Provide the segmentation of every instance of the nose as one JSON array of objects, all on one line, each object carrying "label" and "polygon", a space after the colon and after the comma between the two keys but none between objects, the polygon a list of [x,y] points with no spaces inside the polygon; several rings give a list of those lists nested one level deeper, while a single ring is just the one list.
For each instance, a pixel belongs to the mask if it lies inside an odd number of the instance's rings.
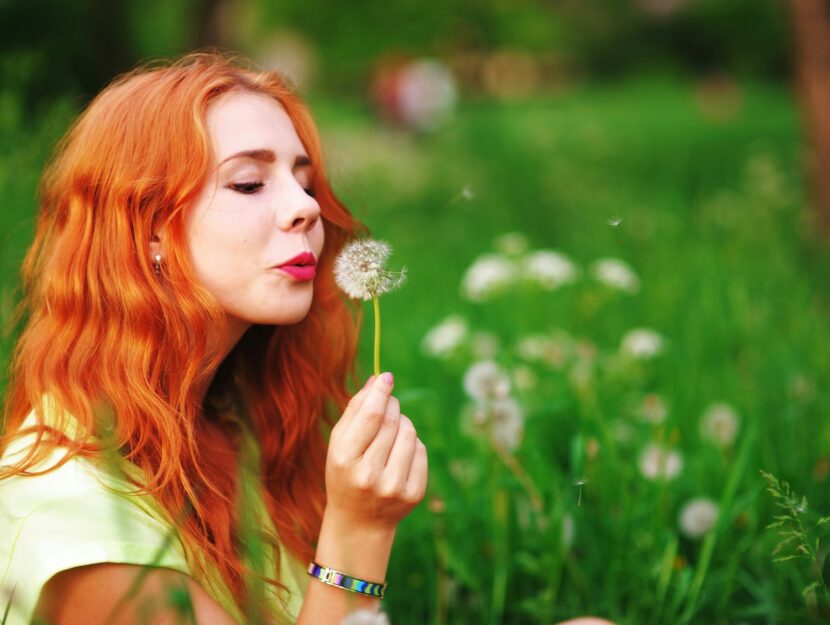
[{"label": "nose", "polygon": [[288,231],[307,231],[315,225],[320,215],[320,207],[316,200],[307,193],[299,183],[294,182],[287,185],[285,192],[278,198],[278,224],[281,229]]}]

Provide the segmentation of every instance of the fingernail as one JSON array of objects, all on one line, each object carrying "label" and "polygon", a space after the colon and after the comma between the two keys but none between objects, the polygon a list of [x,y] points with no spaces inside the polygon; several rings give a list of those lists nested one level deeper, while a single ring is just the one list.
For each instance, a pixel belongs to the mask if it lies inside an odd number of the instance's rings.
[{"label": "fingernail", "polygon": [[394,383],[394,377],[392,373],[391,372],[387,372],[381,375],[383,380],[387,385],[392,386]]}]

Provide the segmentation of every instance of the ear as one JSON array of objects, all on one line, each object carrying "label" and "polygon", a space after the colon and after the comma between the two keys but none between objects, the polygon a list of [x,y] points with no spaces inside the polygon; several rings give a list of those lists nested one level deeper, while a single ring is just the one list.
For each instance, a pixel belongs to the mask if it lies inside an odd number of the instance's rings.
[{"label": "ear", "polygon": [[163,257],[166,255],[166,228],[160,224],[154,224],[150,242],[150,257],[154,259],[158,253]]}]

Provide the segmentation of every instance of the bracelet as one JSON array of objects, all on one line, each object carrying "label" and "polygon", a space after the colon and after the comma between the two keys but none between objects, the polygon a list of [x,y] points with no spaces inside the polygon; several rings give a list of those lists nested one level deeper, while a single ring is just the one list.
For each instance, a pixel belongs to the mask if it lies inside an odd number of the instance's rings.
[{"label": "bracelet", "polygon": [[308,569],[308,574],[322,582],[349,591],[380,598],[383,598],[387,583],[380,583],[370,582],[346,575],[331,568],[324,567],[314,562],[310,562]]}]

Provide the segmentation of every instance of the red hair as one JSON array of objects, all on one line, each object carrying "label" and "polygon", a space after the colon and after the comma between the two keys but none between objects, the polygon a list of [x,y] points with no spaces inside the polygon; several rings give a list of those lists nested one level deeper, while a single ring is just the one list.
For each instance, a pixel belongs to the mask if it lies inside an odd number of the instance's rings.
[{"label": "red hair", "polygon": [[[214,52],[197,52],[160,67],[142,66],[113,80],[89,105],[61,140],[42,177],[38,191],[40,206],[34,239],[23,263],[23,304],[28,320],[15,349],[5,403],[5,430],[0,449],[6,448],[33,407],[41,407],[44,395],[77,420],[82,436],[74,441],[39,420],[38,441],[30,455],[0,475],[34,474],[33,467],[59,446],[68,450],[64,460],[73,456],[100,457],[106,450],[88,437],[108,438],[124,457],[142,468],[148,480],[139,489],[153,494],[170,520],[177,519],[186,545],[215,565],[234,595],[241,599],[247,572],[236,549],[240,535],[235,482],[228,454],[202,452],[216,447],[215,430],[205,426],[204,408],[231,388],[238,408],[259,443],[259,471],[265,486],[267,508],[284,546],[303,562],[312,558],[324,511],[325,425],[330,427],[348,402],[347,377],[354,381],[353,367],[361,313],[338,292],[332,277],[333,260],[346,241],[365,229],[334,196],[324,176],[320,139],[310,113],[284,80],[274,72],[254,71],[237,60]],[[303,321],[291,326],[253,326],[223,361],[208,337],[225,334],[224,314],[216,301],[198,283],[188,261],[183,215],[208,177],[213,155],[205,120],[207,108],[221,95],[241,91],[274,97],[287,112],[314,165],[312,186],[320,206],[326,235],[311,307]],[[166,260],[162,276],[155,276],[150,255],[150,239],[159,224],[167,227]],[[216,375],[204,400],[197,388],[216,370]],[[100,417],[102,410],[115,416],[108,428]],[[181,522],[183,509],[191,513]]]}]

